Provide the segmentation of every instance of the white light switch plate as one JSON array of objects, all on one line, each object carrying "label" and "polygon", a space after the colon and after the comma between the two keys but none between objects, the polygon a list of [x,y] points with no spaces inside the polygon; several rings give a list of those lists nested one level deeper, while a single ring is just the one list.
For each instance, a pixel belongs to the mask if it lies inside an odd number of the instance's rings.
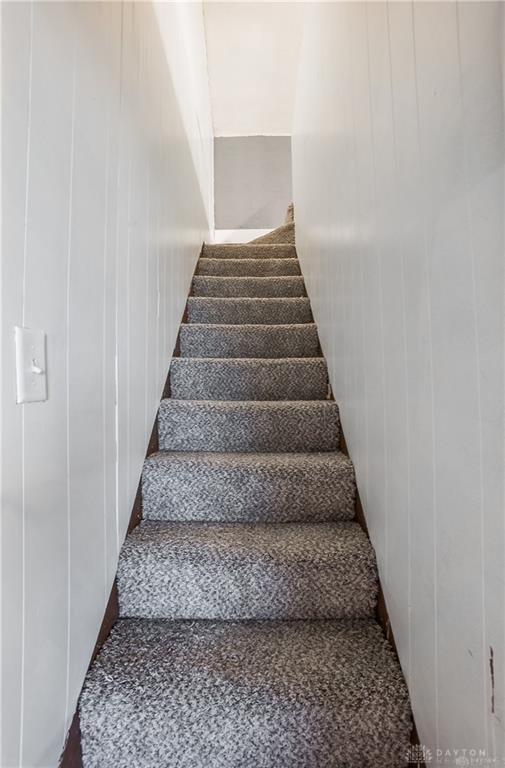
[{"label": "white light switch plate", "polygon": [[46,347],[46,340],[44,331],[19,327],[15,327],[16,374],[17,386],[17,404],[23,403],[45,401],[47,396]]}]

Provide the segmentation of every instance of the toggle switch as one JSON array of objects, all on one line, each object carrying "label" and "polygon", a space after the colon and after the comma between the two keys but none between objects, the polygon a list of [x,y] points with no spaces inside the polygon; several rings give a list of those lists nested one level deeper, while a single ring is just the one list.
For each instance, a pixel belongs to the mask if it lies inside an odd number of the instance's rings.
[{"label": "toggle switch", "polygon": [[46,336],[43,331],[19,327],[15,327],[16,376],[17,390],[17,403],[39,402],[47,400],[46,346]]}]

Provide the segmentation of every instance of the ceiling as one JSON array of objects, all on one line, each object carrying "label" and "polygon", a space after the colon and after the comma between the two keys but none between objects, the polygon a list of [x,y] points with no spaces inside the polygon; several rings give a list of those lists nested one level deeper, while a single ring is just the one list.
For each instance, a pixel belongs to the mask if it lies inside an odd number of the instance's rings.
[{"label": "ceiling", "polygon": [[204,2],[204,8],[209,78],[214,131],[214,136],[287,135],[291,134],[302,22],[303,3],[281,2]]}]

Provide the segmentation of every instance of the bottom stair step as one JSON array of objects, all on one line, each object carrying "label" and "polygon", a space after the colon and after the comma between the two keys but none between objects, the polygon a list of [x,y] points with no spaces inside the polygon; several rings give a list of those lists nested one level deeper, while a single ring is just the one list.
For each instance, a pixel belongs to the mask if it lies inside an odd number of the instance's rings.
[{"label": "bottom stair step", "polygon": [[286,768],[404,768],[411,726],[407,692],[399,666],[379,627],[373,620],[306,622],[214,622],[122,619],[117,623],[88,674],[80,702],[80,719],[84,768]]}]

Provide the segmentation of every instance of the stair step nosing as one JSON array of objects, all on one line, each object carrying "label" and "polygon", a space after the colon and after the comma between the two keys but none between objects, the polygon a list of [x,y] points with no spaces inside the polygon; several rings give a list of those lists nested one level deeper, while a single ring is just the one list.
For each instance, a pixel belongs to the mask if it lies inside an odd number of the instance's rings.
[{"label": "stair step nosing", "polygon": [[259,326],[260,329],[275,329],[275,331],[285,329],[291,331],[299,329],[308,329],[316,331],[317,327],[314,322],[304,323],[281,323],[277,324],[267,323],[263,324],[245,323],[238,326],[236,324],[226,323],[221,324],[215,323],[186,323],[182,322],[180,328],[183,329],[213,329],[220,331],[224,329],[233,329],[240,333],[240,329],[253,329],[257,331]]},{"label": "stair step nosing", "polygon": [[[294,244],[245,244],[205,244],[202,251],[202,258],[219,259],[245,258],[254,259],[277,258],[296,258],[296,248]],[[276,252],[279,255],[275,256]]]},{"label": "stair step nosing", "polygon": [[300,265],[298,259],[212,259],[200,258],[197,264],[196,271],[196,276],[265,276],[269,275],[288,276],[301,276]]},{"label": "stair step nosing", "polygon": [[195,274],[193,279],[215,281],[231,281],[229,282],[238,281],[250,282],[257,281],[293,281],[304,282],[304,278],[303,275],[261,275],[253,276],[247,275],[243,276],[223,275],[201,275]]},{"label": "stair step nosing", "polygon": [[251,258],[221,259],[209,258],[205,256],[201,256],[199,261],[228,262],[234,262],[241,263],[249,261],[256,264],[263,263],[271,261],[272,262],[286,263],[287,262],[295,262],[299,263],[299,259],[297,257],[285,258],[274,257],[270,258],[261,258],[259,259]]},{"label": "stair step nosing", "polygon": [[310,304],[310,300],[307,296],[293,297],[226,297],[189,296],[187,300],[190,303],[209,303],[209,304],[221,302],[242,304],[244,305],[248,304],[253,305],[260,303],[271,304],[277,303],[281,304],[286,303],[299,303],[305,305]]},{"label": "stair step nosing", "polygon": [[212,358],[197,357],[191,358],[173,357],[171,365],[190,365],[202,363],[220,363],[231,366],[240,364],[264,366],[265,365],[316,365],[326,368],[326,362],[324,357],[302,357],[280,358],[276,357],[272,358],[222,358],[218,357]]}]

